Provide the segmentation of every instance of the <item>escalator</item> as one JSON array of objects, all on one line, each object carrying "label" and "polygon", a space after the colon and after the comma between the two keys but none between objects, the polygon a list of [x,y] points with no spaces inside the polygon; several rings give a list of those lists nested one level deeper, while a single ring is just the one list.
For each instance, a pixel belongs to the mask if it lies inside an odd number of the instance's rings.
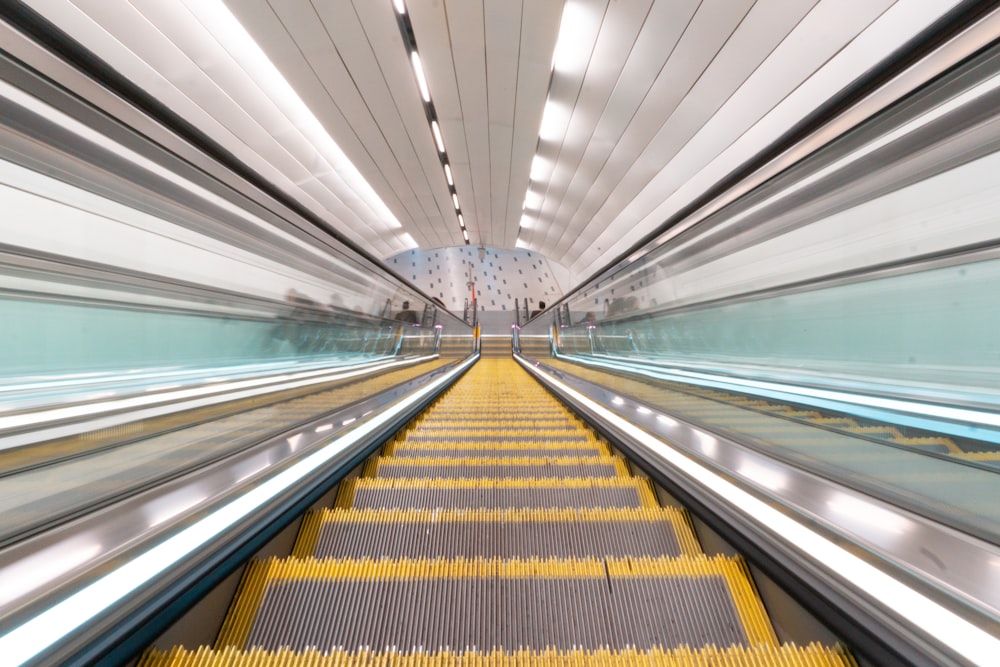
[{"label": "escalator", "polygon": [[1000,461],[1000,448],[985,438],[995,436],[991,429],[976,428],[982,439],[962,438],[924,428],[907,427],[894,422],[744,393],[703,387],[624,373],[608,372],[586,366],[583,358],[545,359],[546,366],[643,402],[647,405],[736,440],[774,458],[839,479],[849,479],[854,486],[889,503],[917,509],[923,515],[991,542],[1000,528],[1000,507],[995,503],[997,466]]},{"label": "escalator", "polygon": [[659,506],[657,492],[647,478],[631,475],[629,464],[510,359],[483,359],[365,464],[361,475],[342,482],[334,507],[310,513],[304,520],[291,556],[250,562],[213,648],[148,650],[141,667],[200,666],[396,664],[405,665],[623,664],[712,665],[852,665],[854,659],[840,647],[780,643],[742,557],[704,555],[685,510]]},{"label": "escalator", "polygon": [[[4,498],[6,510],[0,518],[0,545],[10,543],[152,487],[190,471],[212,465],[274,436],[326,415],[335,407],[349,405],[446,365],[448,360],[438,358],[418,364],[387,368],[382,372],[363,375],[346,370],[340,379],[327,382],[317,392],[315,386],[252,397],[96,431],[85,431],[73,436],[0,451],[0,497]],[[63,482],[55,491],[49,481],[57,474]]]}]

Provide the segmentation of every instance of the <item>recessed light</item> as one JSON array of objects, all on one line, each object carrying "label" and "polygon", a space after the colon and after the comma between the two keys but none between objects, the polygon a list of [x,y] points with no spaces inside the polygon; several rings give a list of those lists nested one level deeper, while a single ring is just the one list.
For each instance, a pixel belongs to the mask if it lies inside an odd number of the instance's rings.
[{"label": "recessed light", "polygon": [[439,152],[444,154],[445,149],[441,133],[440,128],[436,120],[431,120],[431,126],[435,141]]},{"label": "recessed light", "polygon": [[431,100],[429,90],[422,66],[420,57],[416,51],[412,51],[411,54],[411,61],[415,74],[420,92],[424,102],[430,102]]}]

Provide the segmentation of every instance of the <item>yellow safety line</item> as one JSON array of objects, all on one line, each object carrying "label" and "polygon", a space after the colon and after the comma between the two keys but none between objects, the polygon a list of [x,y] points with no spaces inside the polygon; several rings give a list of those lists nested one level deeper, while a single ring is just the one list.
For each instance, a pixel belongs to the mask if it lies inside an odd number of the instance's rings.
[{"label": "yellow safety line", "polygon": [[416,468],[437,467],[442,468],[468,466],[531,466],[535,467],[589,465],[611,465],[619,477],[631,477],[627,463],[619,457],[607,456],[591,456],[587,457],[565,456],[540,457],[532,456],[522,456],[498,457],[494,456],[472,457],[408,457],[395,455],[390,457],[378,457],[370,459],[365,463],[363,476],[370,477],[377,477],[381,467],[385,465],[395,465]]},{"label": "yellow safety line", "polygon": [[[248,570],[247,577],[255,577],[261,567],[268,582],[294,580],[335,580],[348,581],[494,578],[523,578],[527,577],[583,579],[722,576],[729,581],[747,581],[747,574],[741,558],[721,555],[709,556],[701,554],[693,556],[625,558],[465,558],[387,558],[383,559],[289,558],[271,558],[255,562],[253,574]],[[255,609],[260,600],[256,583],[246,585],[240,595],[247,598],[247,604]],[[752,643],[770,640],[766,638],[752,638]],[[748,584],[745,591],[754,594]]]},{"label": "yellow safety line", "polygon": [[246,650],[229,647],[214,650],[206,647],[190,650],[178,646],[168,650],[149,649],[141,659],[138,667],[422,667],[759,667],[856,667],[856,662],[841,646],[825,647],[815,642],[803,647],[788,643],[780,646],[770,645],[664,649],[656,648],[647,651],[632,649],[617,651],[607,649],[587,650],[522,650],[510,652],[499,650],[483,653],[472,651],[461,653],[447,651],[435,652],[352,651],[334,650],[323,652],[313,649],[298,651],[287,649],[268,650],[257,648]]},{"label": "yellow safety line", "polygon": [[401,453],[412,452],[425,452],[448,451],[459,449],[480,450],[493,453],[508,452],[514,452],[525,449],[566,449],[593,450],[596,456],[611,456],[610,448],[606,443],[596,439],[585,442],[540,442],[528,439],[517,441],[497,441],[479,442],[475,441],[465,442],[438,442],[418,441],[411,442],[393,439],[385,445],[382,452],[383,456],[389,456]]}]

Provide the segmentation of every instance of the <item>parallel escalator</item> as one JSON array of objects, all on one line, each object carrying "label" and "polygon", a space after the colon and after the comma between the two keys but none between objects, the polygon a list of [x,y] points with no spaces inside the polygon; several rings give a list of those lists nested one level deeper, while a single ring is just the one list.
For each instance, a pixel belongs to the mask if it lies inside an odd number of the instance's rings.
[{"label": "parallel escalator", "polygon": [[630,474],[628,463],[509,359],[483,359],[368,462],[361,476],[343,481],[334,507],[307,515],[291,556],[250,562],[214,648],[149,650],[141,667],[200,666],[401,664],[405,665],[566,665],[598,662],[610,666],[644,663],[671,665],[853,665],[853,659],[840,647],[780,644],[742,558],[704,555],[683,509],[660,506],[650,481]]}]

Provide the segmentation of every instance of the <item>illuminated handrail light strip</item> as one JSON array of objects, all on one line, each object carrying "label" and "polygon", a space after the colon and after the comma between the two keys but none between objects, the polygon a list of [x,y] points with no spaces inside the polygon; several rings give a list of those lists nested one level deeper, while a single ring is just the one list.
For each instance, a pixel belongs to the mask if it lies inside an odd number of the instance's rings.
[{"label": "illuminated handrail light strip", "polygon": [[[17,429],[63,420],[95,416],[108,413],[218,394],[228,394],[246,389],[263,388],[258,393],[279,391],[348,378],[401,365],[410,365],[432,359],[433,355],[406,360],[366,364],[351,370],[331,373],[326,369],[270,376],[259,379],[220,383],[151,395],[146,394],[127,398],[37,411],[0,417],[0,430]],[[248,396],[245,392],[239,398]]]},{"label": "illuminated handrail light strip", "polygon": [[477,360],[477,355],[431,383],[403,399],[382,413],[347,433],[332,440],[317,451],[141,554],[0,637],[0,652],[6,665],[21,665],[31,660],[86,623],[205,545],[229,528],[248,517],[262,506],[305,478],[347,448],[357,443],[461,373]]},{"label": "illuminated handrail light strip", "polygon": [[[587,365],[627,371],[652,378],[746,393],[834,410],[949,434],[992,442],[1000,442],[1000,433],[988,429],[1000,427],[1000,414],[981,410],[945,406],[929,403],[778,383],[722,376],[683,370],[652,370],[642,366],[625,362],[608,362],[592,360],[577,356],[560,355],[564,358]],[[928,417],[937,417],[942,422]]]},{"label": "illuminated handrail light strip", "polygon": [[[744,490],[735,484],[671,446],[546,373],[546,381],[642,445],[666,463],[685,474],[749,517],[762,524],[793,546],[872,597],[889,610],[912,623],[928,636],[933,637],[976,665],[993,665],[1000,654],[1000,638],[994,636],[862,559],[848,550]],[[517,361],[532,374],[542,373],[521,358]]]}]

